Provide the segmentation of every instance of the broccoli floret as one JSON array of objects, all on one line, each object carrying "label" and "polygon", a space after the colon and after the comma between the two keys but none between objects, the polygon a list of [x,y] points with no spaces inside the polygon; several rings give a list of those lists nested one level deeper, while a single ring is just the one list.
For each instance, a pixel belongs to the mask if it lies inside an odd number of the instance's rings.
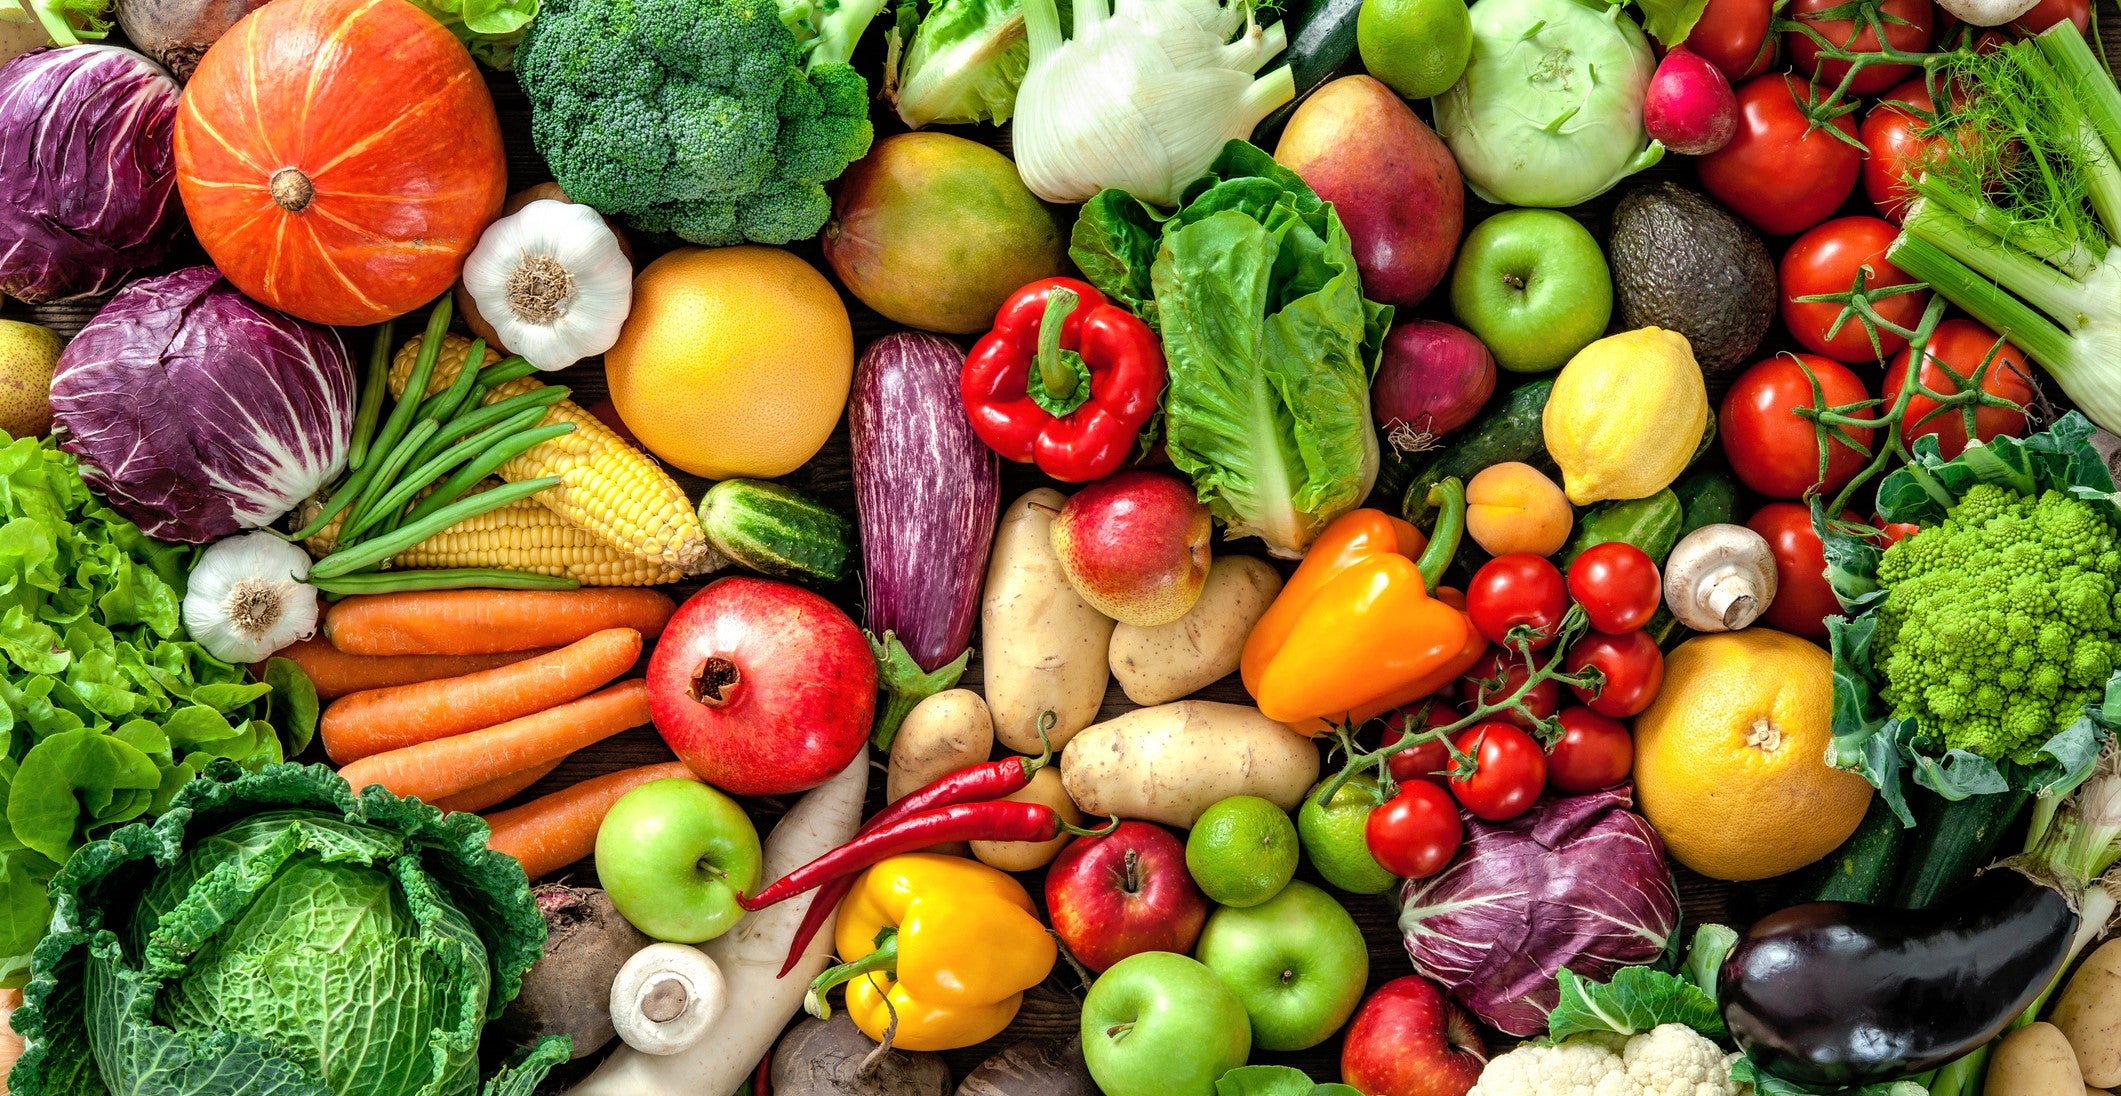
[{"label": "broccoli floret", "polygon": [[2114,562],[2121,558],[2121,540],[2112,524],[2090,504],[2051,490],[2034,499],[1989,483],[1972,487],[1941,523],[1891,546],[1880,560],[1877,575],[1886,592],[1875,640],[1885,699],[1899,716],[1916,718],[1950,747],[1966,749],[1996,761],[2032,762],[2038,746],[2077,719],[2085,706],[2099,702],[2121,647]]},{"label": "broccoli floret", "polygon": [[823,186],[868,150],[872,136],[866,82],[844,59],[882,0],[827,6],[810,1],[741,0],[548,0],[516,54],[515,72],[531,104],[533,141],[567,195],[605,213],[626,215],[637,228],[711,246],[750,241],[781,244],[814,236],[829,216],[830,202]]}]

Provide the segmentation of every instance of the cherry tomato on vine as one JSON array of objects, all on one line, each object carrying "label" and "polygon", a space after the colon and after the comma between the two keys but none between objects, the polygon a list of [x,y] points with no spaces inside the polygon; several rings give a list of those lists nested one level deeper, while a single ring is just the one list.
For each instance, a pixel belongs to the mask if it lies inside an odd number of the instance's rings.
[{"label": "cherry tomato on vine", "polygon": [[1889,522],[1874,514],[1871,524],[1883,533],[1884,547],[1897,543],[1920,531],[1920,526],[1914,523],[1902,522]]},{"label": "cherry tomato on vine", "polygon": [[1866,113],[1859,132],[1866,151],[1861,176],[1866,194],[1882,218],[1899,225],[1915,195],[1908,180],[1931,163],[1940,152],[1944,139],[1941,135],[1923,135],[1936,108],[1923,78],[1918,76],[1891,89]]},{"label": "cherry tomato on vine", "polygon": [[[1760,619],[1765,625],[1806,638],[1826,639],[1825,618],[1844,612],[1824,574],[1826,567],[1822,540],[1813,529],[1809,507],[1797,502],[1775,502],[1762,507],[1745,524],[1766,539],[1774,558],[1777,575],[1777,592]],[[1853,514],[1843,513],[1844,520],[1861,521]]]},{"label": "cherry tomato on vine", "polygon": [[[1799,302],[1799,297],[1850,292],[1860,272],[1870,291],[1909,284],[1916,281],[1884,257],[1900,233],[1891,223],[1876,217],[1850,216],[1829,220],[1800,235],[1784,254],[1778,273],[1781,319],[1797,341],[1812,352],[1844,362],[1875,362],[1907,345],[1905,338],[1880,326],[1874,350],[1870,331],[1854,315],[1833,330],[1845,307],[1833,302]],[[1929,295],[1926,289],[1875,298],[1872,306],[1884,320],[1910,330],[1919,323]]]},{"label": "cherry tomato on vine", "polygon": [[1539,743],[1522,729],[1497,721],[1480,723],[1460,733],[1454,742],[1459,752],[1472,758],[1472,772],[1452,776],[1448,785],[1453,796],[1473,815],[1491,821],[1503,821],[1525,812],[1537,799],[1546,781],[1546,757]]},{"label": "cherry tomato on vine", "polygon": [[1507,646],[1511,629],[1521,624],[1537,632],[1532,648],[1539,649],[1551,643],[1569,606],[1563,575],[1549,560],[1526,553],[1513,553],[1494,558],[1482,566],[1469,583],[1466,594],[1468,615],[1477,630],[1491,642]]},{"label": "cherry tomato on vine", "polygon": [[[1883,26],[1886,44],[1900,53],[1919,53],[1928,50],[1934,29],[1935,12],[1932,0],[1793,0],[1784,14],[1815,31],[1828,42],[1854,55],[1879,53],[1879,34],[1864,14],[1874,10]],[[1796,71],[1810,75],[1829,92],[1838,86],[1852,66],[1846,61],[1824,57],[1820,43],[1799,29],[1785,32],[1784,49]],[[1878,94],[1906,77],[1915,69],[1908,64],[1867,63],[1849,84],[1849,93],[1860,96]],[[1832,17],[1828,12],[1848,12],[1851,17]]]},{"label": "cherry tomato on vine", "polygon": [[1774,0],[1708,0],[1700,17],[1685,39],[1685,47],[1710,62],[1734,85],[1763,73],[1770,67],[1775,55],[1775,37],[1771,32]]},{"label": "cherry tomato on vine", "polygon": [[1602,686],[1595,691],[1581,686],[1570,686],[1579,701],[1597,713],[1616,718],[1633,717],[1649,707],[1660,691],[1664,672],[1663,653],[1646,632],[1636,631],[1616,636],[1592,631],[1579,638],[1569,649],[1564,667],[1571,674],[1593,665],[1605,675]]},{"label": "cherry tomato on vine", "polygon": [[[1514,694],[1532,675],[1532,668],[1513,651],[1502,647],[1491,647],[1460,680],[1460,694],[1470,706],[1502,702]],[[1560,707],[1561,685],[1550,677],[1532,686],[1519,701],[1526,711],[1509,710],[1495,714],[1492,718],[1529,731],[1535,728],[1535,720],[1551,718]]]},{"label": "cherry tomato on vine", "polygon": [[1632,767],[1633,743],[1629,729],[1617,720],[1584,707],[1571,706],[1558,715],[1563,734],[1550,749],[1547,765],[1549,787],[1562,794],[1583,794],[1613,786],[1626,778]]},{"label": "cherry tomato on vine", "polygon": [[[2032,370],[2023,353],[2006,341],[1998,349],[1999,335],[1971,319],[1955,318],[1941,322],[1926,345],[1919,383],[1946,396],[1962,390],[1947,370],[1970,379],[1981,373],[1980,389],[2025,407],[2035,395],[2030,380]],[[1940,406],[1918,391],[1910,397],[1900,428],[1903,441],[1911,447],[1916,437],[1933,433],[1946,460],[1959,456],[1968,442],[1963,409],[1955,408],[1924,423],[1923,419]],[[2023,436],[2029,423],[2024,411],[1984,405],[1975,410],[1975,436],[1985,442],[2000,436]],[[1891,399],[1903,385],[1911,356],[1909,348],[1902,348],[1886,372],[1880,395]]]},{"label": "cherry tomato on vine", "polygon": [[[1806,106],[1807,84],[1803,79],[1784,72],[1756,78],[1735,89],[1739,119],[1736,133],[1728,145],[1697,160],[1700,183],[1710,194],[1768,235],[1794,235],[1823,221],[1843,204],[1856,185],[1864,152],[1855,142],[1858,125],[1846,114],[1814,127]],[[1849,141],[1826,131],[1829,126],[1840,130]]]},{"label": "cherry tomato on vine", "polygon": [[1370,812],[1365,825],[1365,839],[1371,854],[1386,870],[1405,878],[1423,878],[1443,869],[1456,854],[1463,840],[1463,824],[1452,796],[1440,785],[1424,781],[1403,784],[1393,797]]},{"label": "cherry tomato on vine", "polygon": [[[1871,398],[1861,379],[1844,365],[1816,355],[1784,354],[1754,364],[1738,377],[1720,405],[1718,417],[1720,444],[1734,472],[1747,488],[1772,498],[1799,498],[1818,480],[1818,447],[1814,424],[1792,409],[1813,406],[1813,394],[1806,368],[1816,377],[1827,406],[1847,405]],[[1831,440],[1824,490],[1839,490],[1863,468],[1868,458],[1836,437]],[[1871,445],[1874,429],[1850,428],[1848,434],[1864,446]]]},{"label": "cherry tomato on vine", "polygon": [[1570,564],[1567,576],[1568,593],[1584,608],[1591,627],[1599,632],[1622,633],[1645,627],[1661,603],[1662,590],[1658,567],[1646,553],[1631,544],[1615,541],[1589,547]]},{"label": "cherry tomato on vine", "polygon": [[[1441,739],[1435,739],[1393,754],[1386,760],[1391,777],[1401,784],[1428,781],[1442,787],[1451,761],[1447,743]],[[1409,734],[1449,725],[1461,719],[1461,713],[1450,705],[1438,701],[1427,704],[1427,716],[1417,717],[1425,703],[1404,706],[1385,716],[1385,729],[1381,742],[1388,747]]]}]

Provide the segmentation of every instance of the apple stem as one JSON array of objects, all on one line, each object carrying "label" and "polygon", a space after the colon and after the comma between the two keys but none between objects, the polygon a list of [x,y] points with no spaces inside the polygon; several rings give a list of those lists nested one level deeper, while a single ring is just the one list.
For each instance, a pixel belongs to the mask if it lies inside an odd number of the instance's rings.
[{"label": "apple stem", "polygon": [[734,662],[724,657],[714,656],[705,660],[693,677],[690,686],[690,696],[697,702],[717,708],[727,704],[743,679],[740,670]]},{"label": "apple stem", "polygon": [[1131,848],[1125,851],[1123,862],[1125,871],[1122,888],[1130,895],[1138,894],[1141,886],[1140,860],[1138,851]]},{"label": "apple stem", "polygon": [[1105,1033],[1108,1038],[1117,1039],[1123,1037],[1130,1032],[1135,1025],[1133,1021],[1112,1025]]}]

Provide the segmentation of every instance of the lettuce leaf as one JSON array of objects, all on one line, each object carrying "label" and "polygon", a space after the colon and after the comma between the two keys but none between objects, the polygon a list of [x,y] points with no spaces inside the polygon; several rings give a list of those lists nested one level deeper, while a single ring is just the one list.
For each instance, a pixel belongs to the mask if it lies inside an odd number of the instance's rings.
[{"label": "lettuce leaf", "polygon": [[1706,923],[1697,929],[1686,960],[1677,975],[1650,967],[1629,967],[1617,970],[1608,983],[1591,982],[1565,967],[1558,972],[1559,1000],[1548,1019],[1548,1037],[1557,1042],[1582,1034],[1591,1033],[1633,1036],[1667,1023],[1683,1023],[1711,1040],[1723,1040],[1728,1032],[1717,1005],[1715,973],[1738,939],[1736,932],[1726,926]]},{"label": "lettuce leaf", "polygon": [[[1012,115],[1017,92],[1029,63],[1029,49],[1023,14],[1018,0],[935,0],[920,18],[886,83],[886,95],[910,129],[932,124],[1006,123]],[[907,22],[914,0],[904,0],[899,9],[902,26]],[[1062,26],[1070,23],[1070,4],[1059,4]]]}]

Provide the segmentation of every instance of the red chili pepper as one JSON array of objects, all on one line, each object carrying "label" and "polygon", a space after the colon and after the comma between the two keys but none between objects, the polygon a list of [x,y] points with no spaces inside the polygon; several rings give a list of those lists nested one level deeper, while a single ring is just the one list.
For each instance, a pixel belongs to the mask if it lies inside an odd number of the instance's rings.
[{"label": "red chili pepper", "polygon": [[1054,810],[1041,804],[1003,800],[990,802],[964,803],[923,812],[858,835],[853,840],[782,877],[753,897],[739,897],[738,902],[747,911],[758,911],[842,877],[849,877],[887,858],[954,841],[1044,842],[1054,840],[1063,833],[1086,835],[1095,833],[1066,824]]},{"label": "red chili pepper", "polygon": [[1079,279],[1050,278],[1023,287],[1000,307],[992,331],[975,344],[962,369],[961,393],[974,430],[987,445],[1009,460],[1036,464],[1051,477],[1068,482],[1087,482],[1111,474],[1133,453],[1139,433],[1155,411],[1167,376],[1159,338],[1147,325]]}]

